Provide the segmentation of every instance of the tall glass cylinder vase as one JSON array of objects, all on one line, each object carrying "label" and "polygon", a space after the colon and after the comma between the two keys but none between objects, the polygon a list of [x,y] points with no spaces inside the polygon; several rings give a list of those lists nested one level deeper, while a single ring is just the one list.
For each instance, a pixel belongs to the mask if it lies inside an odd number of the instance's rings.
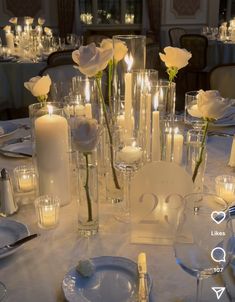
[{"label": "tall glass cylinder vase", "polygon": [[176,83],[172,82],[165,80],[160,79],[158,82],[159,90],[159,102],[160,110],[161,110],[164,117],[165,118],[169,121],[174,122],[175,110],[176,87]]},{"label": "tall glass cylinder vase", "polygon": [[88,153],[78,152],[78,188],[78,227],[79,233],[83,236],[88,236],[96,234],[98,232],[99,224],[99,211],[98,184],[97,161],[97,155],[96,150]]},{"label": "tall glass cylinder vase", "polygon": [[61,201],[61,205],[67,205],[70,201],[70,171],[69,150],[70,152],[69,126],[66,113],[63,103],[37,103],[29,106],[29,114],[31,121],[33,148],[33,153],[34,161],[38,175],[38,179],[39,195],[50,195],[57,196]]},{"label": "tall glass cylinder vase", "polygon": [[114,52],[116,51],[118,54],[118,47],[120,46],[120,42],[122,42],[126,51],[126,55],[120,60],[114,58],[113,87],[113,94],[114,98],[119,98],[121,97],[126,99],[130,99],[130,90],[132,79],[132,71],[139,69],[144,69],[146,61],[146,37],[141,35],[117,35],[113,37],[113,42]]},{"label": "tall glass cylinder vase", "polygon": [[192,129],[187,132],[186,145],[187,156],[186,157],[186,169],[189,174],[193,176],[195,171],[196,165],[199,160],[201,160],[201,162],[197,172],[197,174],[194,181],[194,191],[195,193],[199,193],[203,192],[204,178],[205,171],[206,167],[207,159],[206,142],[205,146],[202,150],[203,130]]}]

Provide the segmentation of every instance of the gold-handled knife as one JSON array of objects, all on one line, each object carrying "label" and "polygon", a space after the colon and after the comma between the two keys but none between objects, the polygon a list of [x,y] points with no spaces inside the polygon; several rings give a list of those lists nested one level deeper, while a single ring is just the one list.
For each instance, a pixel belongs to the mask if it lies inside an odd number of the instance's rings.
[{"label": "gold-handled knife", "polygon": [[149,297],[147,279],[147,269],[146,254],[142,252],[138,256],[138,267],[139,281],[139,285],[138,294],[139,292],[138,298],[138,302],[149,302]]}]

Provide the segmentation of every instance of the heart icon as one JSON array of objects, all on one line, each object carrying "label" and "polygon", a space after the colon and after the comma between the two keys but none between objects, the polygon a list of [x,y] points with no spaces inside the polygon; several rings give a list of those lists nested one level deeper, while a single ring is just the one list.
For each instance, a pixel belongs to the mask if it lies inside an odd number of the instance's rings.
[{"label": "heart icon", "polygon": [[222,223],[226,217],[226,216],[225,212],[221,211],[213,211],[211,214],[211,216],[212,220],[218,224]]}]

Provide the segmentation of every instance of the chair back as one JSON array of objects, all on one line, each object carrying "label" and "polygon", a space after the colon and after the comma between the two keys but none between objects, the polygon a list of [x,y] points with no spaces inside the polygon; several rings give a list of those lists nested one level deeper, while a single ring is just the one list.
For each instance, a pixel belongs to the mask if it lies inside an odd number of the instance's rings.
[{"label": "chair back", "polygon": [[176,27],[174,28],[170,28],[168,32],[170,41],[170,45],[174,47],[180,47],[180,37],[185,34],[186,34],[186,30],[184,28]]},{"label": "chair back", "polygon": [[85,77],[78,69],[74,67],[77,64],[66,64],[62,65],[48,65],[38,74],[41,76],[45,75],[49,75],[51,79],[52,83],[49,96],[53,101],[64,101],[66,96],[68,96],[71,91],[72,91],[74,87],[72,86],[76,85],[76,81],[80,79]]},{"label": "chair back", "polygon": [[235,99],[235,63],[231,64],[228,64],[215,66],[215,67],[210,71],[209,78],[210,89],[219,91],[222,97]]},{"label": "chair back", "polygon": [[185,49],[191,52],[192,56],[187,67],[188,70],[195,71],[202,71],[207,65],[207,55],[208,41],[206,37],[202,35],[196,34],[185,34],[180,37],[180,47]]},{"label": "chair back", "polygon": [[192,34],[185,34],[187,35],[183,35],[180,39],[180,44],[181,48],[184,48],[191,52],[192,56],[192,57],[189,61],[187,68],[192,70],[199,71],[203,69],[207,66],[207,55],[208,41],[206,37],[202,35]]},{"label": "chair back", "polygon": [[57,51],[52,53],[48,56],[47,63],[49,65],[55,65],[68,64],[72,64],[74,63],[72,58],[72,54],[73,50],[69,49],[70,50]]}]

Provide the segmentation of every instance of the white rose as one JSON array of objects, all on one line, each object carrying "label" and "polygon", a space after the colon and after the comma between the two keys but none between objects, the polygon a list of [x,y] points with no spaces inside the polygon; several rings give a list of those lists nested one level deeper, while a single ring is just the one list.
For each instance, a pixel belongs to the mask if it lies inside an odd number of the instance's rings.
[{"label": "white rose", "polygon": [[73,140],[77,149],[78,150],[85,153],[90,152],[96,147],[98,140],[98,138],[99,130],[97,121],[94,119],[88,119],[84,117],[80,117],[74,121],[72,129],[72,134]]},{"label": "white rose", "polygon": [[159,55],[161,59],[165,64],[167,68],[174,67],[180,69],[186,66],[187,65],[189,60],[192,56],[192,54],[185,49],[181,49],[176,47],[172,47],[168,46],[169,47],[165,47],[164,50],[165,54],[159,53]]},{"label": "white rose", "polygon": [[38,97],[47,95],[49,92],[51,84],[51,80],[49,76],[50,75],[48,75],[40,77],[41,76],[39,76],[31,78],[29,81],[24,83],[24,87],[29,90],[32,94],[33,96]]},{"label": "white rose", "polygon": [[45,23],[45,19],[44,18],[40,18],[39,16],[38,20],[38,24],[41,25],[43,25]]},{"label": "white rose", "polygon": [[118,62],[124,58],[128,51],[128,49],[126,45],[123,41],[115,39],[114,42],[114,49],[113,46],[113,40],[111,39],[103,39],[100,45],[102,49],[113,49],[113,56],[115,61]]},{"label": "white rose", "polygon": [[190,115],[191,115],[198,118],[217,119],[221,118],[224,114],[227,109],[230,105],[228,99],[225,99],[221,97],[218,91],[214,90],[202,91],[204,90],[199,90],[197,97],[197,104],[196,104],[188,111]]},{"label": "white rose", "polygon": [[45,31],[46,35],[50,35],[48,36],[52,35],[52,30],[50,28],[46,27],[44,27],[44,33]]},{"label": "white rose", "polygon": [[27,24],[31,25],[33,23],[34,19],[34,18],[27,16],[28,17],[24,17],[24,22]]},{"label": "white rose", "polygon": [[18,18],[17,17],[13,17],[9,19],[9,22],[16,25],[18,20]]},{"label": "white rose", "polygon": [[86,46],[82,46],[77,50],[72,52],[72,58],[75,63],[78,64],[78,68],[80,71],[82,73],[89,77],[93,77],[93,76],[97,75],[98,72],[103,70],[107,67],[108,63],[112,58],[113,54],[113,50],[111,49],[105,49],[97,47],[96,47],[95,43],[92,43]]},{"label": "white rose", "polygon": [[11,26],[8,25],[4,27],[3,30],[7,32],[10,32],[11,30]]}]

